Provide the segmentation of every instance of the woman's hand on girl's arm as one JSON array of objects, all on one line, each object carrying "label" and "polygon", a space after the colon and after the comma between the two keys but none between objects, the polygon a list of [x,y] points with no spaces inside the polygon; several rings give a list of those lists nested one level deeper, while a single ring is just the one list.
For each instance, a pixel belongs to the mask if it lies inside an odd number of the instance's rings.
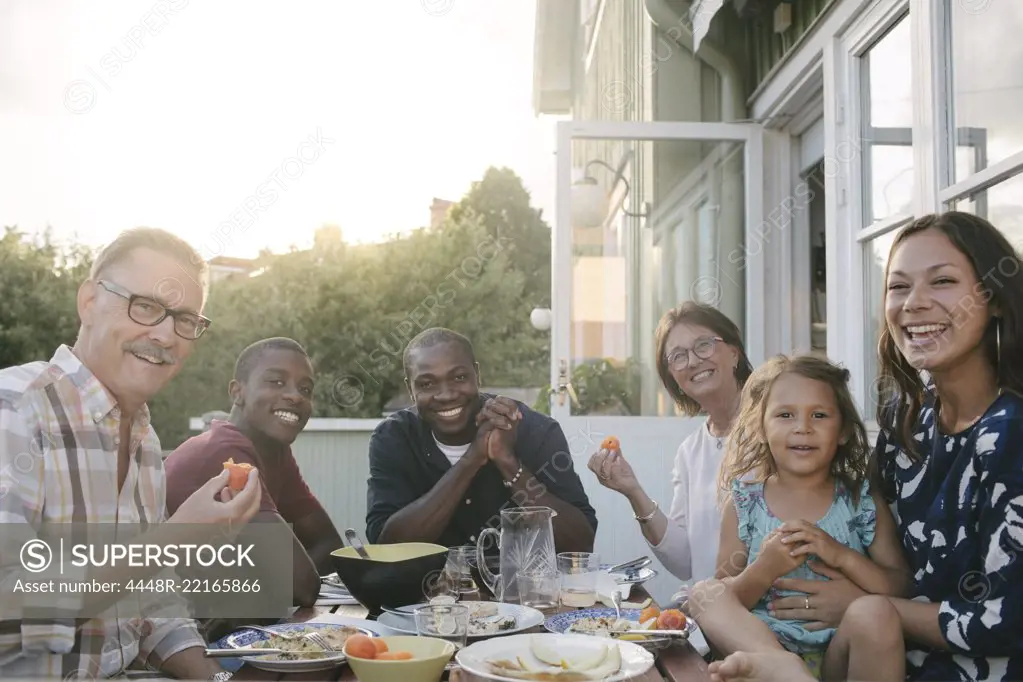
[{"label": "woman's hand on girl's arm", "polygon": [[[807,564],[815,572],[830,580],[778,579],[774,584],[775,588],[803,593],[806,596],[797,596],[783,597],[770,602],[769,608],[775,617],[787,620],[806,620],[811,621],[805,626],[809,630],[818,630],[838,626],[849,604],[857,598],[867,594],[838,570],[829,567],[821,563],[812,561]],[[807,597],[809,597],[809,608],[807,608]]]},{"label": "woman's hand on girl's arm", "polygon": [[[887,526],[879,520],[876,525],[874,540],[869,550],[870,556],[862,554],[840,543],[825,531],[805,521],[787,522],[780,528],[786,535],[781,541],[789,545],[801,543],[792,550],[792,555],[797,557],[814,555],[825,564],[839,571],[867,593],[895,596],[904,596],[908,586],[908,569],[895,536],[894,523],[889,515]],[[878,517],[885,513],[879,510]]]}]

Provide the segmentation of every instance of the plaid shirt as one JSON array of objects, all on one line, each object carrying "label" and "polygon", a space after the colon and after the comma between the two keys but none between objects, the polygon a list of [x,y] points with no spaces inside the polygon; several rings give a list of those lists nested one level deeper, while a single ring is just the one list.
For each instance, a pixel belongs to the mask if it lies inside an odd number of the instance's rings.
[{"label": "plaid shirt", "polygon": [[[26,532],[38,532],[43,524],[80,523],[149,525],[166,521],[166,487],[160,443],[150,423],[148,406],[142,409],[131,424],[130,466],[121,492],[117,490],[120,409],[100,382],[67,347],[62,345],[49,362],[36,362],[0,370],[0,524],[21,524]],[[144,667],[152,654],[161,661],[187,648],[206,645],[193,620],[165,618],[85,620],[80,621],[27,618],[0,621],[0,677],[108,677],[130,667]],[[0,582],[22,571],[18,557],[0,557]]]}]

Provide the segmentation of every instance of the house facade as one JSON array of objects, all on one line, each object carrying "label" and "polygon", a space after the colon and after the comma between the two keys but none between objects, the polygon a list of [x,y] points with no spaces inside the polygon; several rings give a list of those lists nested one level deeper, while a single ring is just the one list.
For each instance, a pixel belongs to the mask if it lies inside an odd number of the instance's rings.
[{"label": "house facade", "polygon": [[[604,435],[617,434],[647,490],[665,509],[672,497],[670,473],[677,444],[701,421],[680,418],[655,374],[653,331],[662,313],[686,298],[711,302],[737,322],[754,365],[774,354],[805,350],[822,353],[851,370],[853,391],[865,419],[875,431],[876,354],[885,262],[895,233],[917,216],[954,208],[987,217],[1019,246],[1023,243],[1023,70],[1018,67],[1023,46],[1015,36],[1023,26],[1023,2],[1010,0],[537,0],[534,58],[534,113],[558,118],[558,208],[553,232],[552,413],[564,426],[579,469]],[[573,378],[582,366],[604,359],[616,364],[641,396],[636,413],[625,418],[588,414],[573,400]],[[583,470],[584,485],[602,516],[597,550],[620,560],[646,553],[627,504]]]},{"label": "house facade", "polygon": [[[537,0],[533,103],[537,114],[570,117],[563,127],[571,179],[559,179],[555,271],[552,381],[565,385],[575,367],[602,357],[638,363],[644,416],[669,417],[674,411],[653,370],[653,335],[659,315],[682,299],[693,298],[715,303],[741,327],[755,363],[777,352],[816,350],[847,366],[864,416],[872,416],[883,270],[895,232],[917,216],[952,208],[983,214],[1019,245],[1023,232],[1023,154],[1023,70],[1019,69],[1013,32],[1023,28],[1023,3],[1006,0],[592,0]],[[578,303],[581,292],[602,291],[608,304],[601,311]]]}]

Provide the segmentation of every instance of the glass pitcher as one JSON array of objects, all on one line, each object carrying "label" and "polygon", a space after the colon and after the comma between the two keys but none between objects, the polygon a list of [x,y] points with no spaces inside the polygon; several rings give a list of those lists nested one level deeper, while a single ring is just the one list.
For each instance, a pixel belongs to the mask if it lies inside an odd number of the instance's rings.
[{"label": "glass pitcher", "polygon": [[[498,602],[520,602],[524,596],[531,606],[540,609],[556,606],[558,601],[558,572],[552,522],[557,513],[549,507],[523,507],[502,510],[500,514],[501,529],[487,528],[479,536],[477,542],[477,563],[481,577]],[[499,574],[494,574],[487,565],[485,551],[487,539],[492,535],[496,536],[499,550]]]}]

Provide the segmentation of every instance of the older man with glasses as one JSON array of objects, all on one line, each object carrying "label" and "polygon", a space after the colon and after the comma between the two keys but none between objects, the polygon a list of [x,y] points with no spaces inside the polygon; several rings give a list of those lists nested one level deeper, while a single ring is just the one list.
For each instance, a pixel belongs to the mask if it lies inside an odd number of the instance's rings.
[{"label": "older man with glasses", "polygon": [[[99,254],[78,293],[79,335],[72,349],[62,344],[48,362],[35,362],[0,370],[0,523],[10,524],[5,532],[39,533],[44,526],[69,523],[159,525],[146,536],[154,542],[176,536],[173,523],[241,525],[251,519],[261,505],[258,474],[252,473],[242,492],[230,492],[225,472],[207,482],[166,519],[166,485],[160,442],[152,427],[147,403],[175,376],[211,322],[201,314],[206,295],[206,266],[187,243],[162,230],[142,228],[125,232]],[[25,611],[15,620],[7,608],[0,617],[0,677],[100,678],[116,675],[128,668],[148,667],[179,678],[225,680],[231,675],[203,654],[205,643],[192,620],[161,618],[131,620],[39,618],[39,611]],[[22,569],[12,551],[0,558],[0,585]]]}]

